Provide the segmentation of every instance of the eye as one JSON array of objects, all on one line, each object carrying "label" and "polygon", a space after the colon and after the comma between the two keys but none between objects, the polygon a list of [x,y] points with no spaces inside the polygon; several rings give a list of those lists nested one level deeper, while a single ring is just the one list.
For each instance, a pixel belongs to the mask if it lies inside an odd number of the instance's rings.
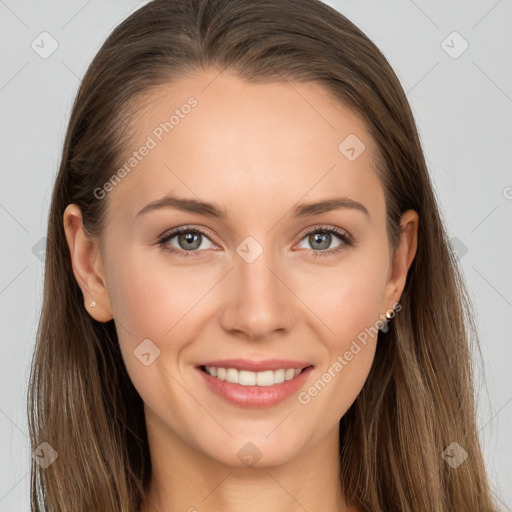
[{"label": "eye", "polygon": [[[343,250],[347,246],[353,245],[353,239],[351,235],[341,229],[334,227],[322,227],[314,227],[305,233],[301,241],[305,239],[312,249],[312,254],[314,257],[321,256],[326,256],[336,254]],[[335,249],[328,250],[335,239],[338,238],[339,242],[334,248]]]},{"label": "eye", "polygon": [[[193,229],[185,226],[175,229],[158,240],[158,245],[169,252],[174,253],[180,256],[185,256],[193,255],[199,249],[208,249],[213,247],[212,243],[204,232],[196,228]],[[174,239],[176,239],[176,244],[168,244]],[[203,242],[208,241],[205,247]]]},{"label": "eye", "polygon": [[[205,232],[200,229],[186,226],[182,226],[171,231],[159,239],[157,244],[165,250],[176,255],[185,257],[190,256],[198,256],[200,252],[199,249],[209,249],[213,247],[212,243]],[[321,256],[327,256],[336,254],[345,248],[354,244],[354,239],[350,234],[336,227],[332,227],[319,226],[311,229],[304,234],[301,241],[306,240],[310,245],[310,252],[314,257]],[[333,242],[336,238],[340,241],[332,249],[328,250]],[[169,243],[175,240],[175,243]]]}]

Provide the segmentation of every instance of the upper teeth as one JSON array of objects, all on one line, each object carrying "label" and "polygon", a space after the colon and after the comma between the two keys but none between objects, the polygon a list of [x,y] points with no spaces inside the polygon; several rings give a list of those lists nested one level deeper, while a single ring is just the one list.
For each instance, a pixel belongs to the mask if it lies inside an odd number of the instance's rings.
[{"label": "upper teeth", "polygon": [[301,369],[281,369],[274,371],[270,370],[258,372],[239,370],[232,368],[227,368],[205,366],[206,372],[212,376],[225,381],[238,384],[245,386],[252,386],[256,385],[261,386],[270,386],[290,380],[300,373],[301,373]]}]

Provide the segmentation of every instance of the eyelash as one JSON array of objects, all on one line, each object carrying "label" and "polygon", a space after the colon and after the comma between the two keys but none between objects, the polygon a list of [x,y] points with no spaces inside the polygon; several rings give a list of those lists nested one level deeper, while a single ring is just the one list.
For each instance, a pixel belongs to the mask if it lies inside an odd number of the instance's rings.
[{"label": "eyelash", "polygon": [[[302,240],[308,236],[315,233],[329,233],[334,234],[341,239],[341,243],[334,249],[316,251],[310,250],[313,254],[313,257],[328,256],[336,254],[343,250],[347,246],[353,246],[355,241],[354,237],[353,237],[346,232],[338,228],[332,227],[317,226],[304,233],[300,240]],[[182,226],[171,231],[158,239],[157,245],[164,250],[182,257],[197,256],[194,253],[202,252],[197,250],[193,251],[183,251],[167,245],[165,244],[177,235],[184,233],[191,233],[200,234],[208,238],[208,234],[199,229],[186,226]]]}]

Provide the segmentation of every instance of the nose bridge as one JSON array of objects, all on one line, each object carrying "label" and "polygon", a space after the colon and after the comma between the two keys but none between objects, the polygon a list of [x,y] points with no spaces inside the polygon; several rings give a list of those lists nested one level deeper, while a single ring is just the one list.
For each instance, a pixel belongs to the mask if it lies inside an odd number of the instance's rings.
[{"label": "nose bridge", "polygon": [[270,248],[266,248],[252,237],[246,237],[237,247],[233,271],[227,284],[229,290],[226,295],[226,304],[223,317],[224,328],[228,330],[238,330],[243,331],[252,338],[259,338],[267,336],[276,330],[289,329],[293,318],[293,295],[282,281],[286,282],[282,264],[276,252]]}]

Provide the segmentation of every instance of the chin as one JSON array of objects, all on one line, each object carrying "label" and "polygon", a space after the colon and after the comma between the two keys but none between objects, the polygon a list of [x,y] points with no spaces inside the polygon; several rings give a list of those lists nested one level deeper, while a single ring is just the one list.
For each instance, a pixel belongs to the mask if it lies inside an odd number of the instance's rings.
[{"label": "chin", "polygon": [[[303,444],[294,441],[291,437],[289,432],[285,432],[281,435],[277,435],[275,431],[267,437],[261,435],[252,437],[243,436],[243,439],[230,438],[217,441],[213,440],[211,442],[217,446],[219,450],[212,451],[212,444],[202,448],[206,455],[220,463],[231,467],[242,468],[259,468],[280,466],[291,461],[300,455],[303,449]],[[270,438],[275,435],[273,439]]]}]

